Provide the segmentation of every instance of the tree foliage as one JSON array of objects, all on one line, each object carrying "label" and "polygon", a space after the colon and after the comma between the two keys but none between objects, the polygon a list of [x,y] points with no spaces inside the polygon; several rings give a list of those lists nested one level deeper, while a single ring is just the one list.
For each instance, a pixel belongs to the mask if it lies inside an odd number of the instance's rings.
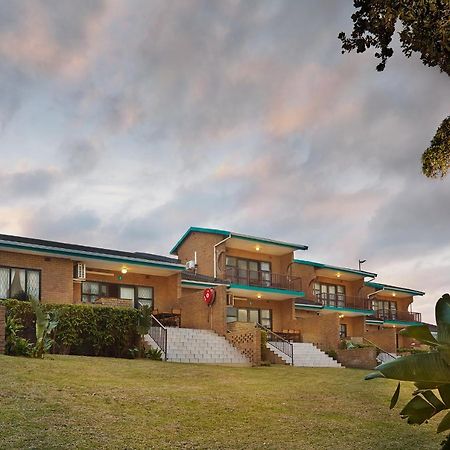
[{"label": "tree foliage", "polygon": [[[450,425],[450,298],[450,294],[446,294],[436,303],[436,319],[438,328],[437,339],[432,335],[427,325],[417,325],[408,327],[400,332],[404,336],[415,339],[431,348],[427,353],[412,354],[381,365],[376,368],[377,372],[369,374],[365,379],[384,378],[414,382],[417,389],[413,392],[413,397],[403,408],[400,413],[401,417],[406,419],[409,424],[422,424],[441,412],[440,421],[437,428],[437,432],[450,431]],[[394,408],[399,399],[400,387],[400,382],[392,397],[390,407]],[[447,441],[444,445],[450,445]]]},{"label": "tree foliage", "polygon": [[[393,55],[392,40],[397,28],[402,51],[408,58],[414,53],[418,53],[424,65],[438,68],[450,76],[450,0],[354,0],[355,12],[352,16],[353,24],[353,31],[349,37],[342,31],[338,36],[342,43],[342,53],[354,51],[362,53],[371,48],[376,49],[375,56],[380,61],[376,67],[378,71],[384,71],[387,60]],[[430,146],[424,153],[422,157],[422,172],[428,177],[436,178],[445,176],[450,166],[450,120],[448,116],[442,123],[432,141]]]},{"label": "tree foliage", "polygon": [[447,174],[450,167],[450,115],[441,124],[431,142],[431,144],[423,154],[422,157],[422,172],[428,177],[432,178],[445,177]]}]

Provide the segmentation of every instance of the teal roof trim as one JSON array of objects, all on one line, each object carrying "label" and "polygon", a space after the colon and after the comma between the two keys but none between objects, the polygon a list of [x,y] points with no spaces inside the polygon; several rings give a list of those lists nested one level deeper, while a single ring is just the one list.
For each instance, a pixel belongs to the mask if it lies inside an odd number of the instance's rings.
[{"label": "teal roof trim", "polygon": [[378,275],[375,273],[360,270],[337,266],[333,266],[322,263],[315,262],[307,260],[294,259],[294,262],[300,264],[311,266],[317,268],[329,269],[363,276],[364,277],[370,277],[374,278]]},{"label": "teal roof trim", "polygon": [[214,234],[219,235],[224,237],[234,237],[234,238],[246,240],[273,245],[281,246],[298,250],[307,250],[308,246],[302,244],[298,244],[274,240],[266,238],[261,238],[257,237],[233,232],[224,230],[210,228],[196,227],[190,227],[178,241],[175,245],[170,252],[170,254],[176,254],[179,247],[184,241],[192,232],[196,232],[210,234]]},{"label": "teal roof trim", "polygon": [[309,304],[295,303],[295,308],[303,309],[307,309],[316,310],[323,309],[323,305],[313,305]]},{"label": "teal roof trim", "polygon": [[160,262],[154,262],[142,260],[135,258],[121,258],[108,255],[97,254],[85,252],[74,251],[54,249],[55,248],[42,247],[4,243],[0,243],[0,247],[7,248],[20,249],[35,252],[41,252],[78,258],[84,258],[131,264],[149,267],[154,267],[167,269],[171,269],[175,271],[185,271],[185,266],[181,264],[172,264]]},{"label": "teal roof trim", "polygon": [[389,290],[397,292],[405,293],[409,294],[413,296],[416,295],[421,296],[425,295],[425,292],[415,290],[386,284],[374,282],[366,282],[365,285],[373,288],[377,290]]},{"label": "teal roof trim", "polygon": [[389,324],[391,324],[403,326],[409,326],[416,325],[422,323],[422,322],[407,321],[393,320],[385,320],[384,323]]},{"label": "teal roof trim", "polygon": [[292,297],[305,297],[305,292],[287,290],[274,288],[244,285],[236,284],[230,284],[230,288],[254,291],[256,291],[264,293],[268,293],[281,294],[288,295]]}]

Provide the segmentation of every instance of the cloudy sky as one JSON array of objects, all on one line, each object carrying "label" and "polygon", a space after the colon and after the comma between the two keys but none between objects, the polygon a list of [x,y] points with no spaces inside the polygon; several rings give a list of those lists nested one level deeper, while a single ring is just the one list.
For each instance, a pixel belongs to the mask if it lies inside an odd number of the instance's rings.
[{"label": "cloudy sky", "polygon": [[450,111],[450,83],[447,75],[423,66],[417,57],[407,59],[397,50],[384,73],[376,73],[373,55],[341,55],[337,33],[351,30],[352,1],[239,0],[18,1],[0,0],[0,232],[124,249],[167,253],[179,236],[191,225],[215,227],[308,244],[311,249],[297,256],[355,268],[360,257],[368,260],[364,268],[379,273],[378,280],[427,291],[427,296],[418,300],[415,308],[432,321],[434,303],[440,294],[450,290],[450,180],[431,181],[420,174],[420,158],[438,124]]}]

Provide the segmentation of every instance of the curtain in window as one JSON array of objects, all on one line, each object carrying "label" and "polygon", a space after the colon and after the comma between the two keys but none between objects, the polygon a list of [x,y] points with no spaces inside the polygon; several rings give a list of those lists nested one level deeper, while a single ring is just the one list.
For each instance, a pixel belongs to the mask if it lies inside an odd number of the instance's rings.
[{"label": "curtain in window", "polygon": [[25,270],[19,269],[11,269],[11,297],[14,298],[26,292],[26,277]]},{"label": "curtain in window", "polygon": [[40,279],[39,272],[37,271],[27,271],[27,294],[32,298],[38,300],[40,296]]}]

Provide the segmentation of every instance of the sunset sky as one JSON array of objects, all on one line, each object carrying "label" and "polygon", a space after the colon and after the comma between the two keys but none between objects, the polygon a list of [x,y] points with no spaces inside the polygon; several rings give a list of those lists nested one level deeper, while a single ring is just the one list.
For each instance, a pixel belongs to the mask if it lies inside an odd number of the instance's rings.
[{"label": "sunset sky", "polygon": [[407,60],[397,47],[384,72],[377,73],[374,54],[340,54],[339,31],[351,32],[352,1],[203,0],[153,1],[16,1],[0,0],[0,233],[165,254],[189,226],[212,227],[307,244],[311,250],[297,253],[300,258],[357,268],[359,258],[367,259],[364,269],[378,273],[378,281],[426,291],[428,295],[415,301],[414,310],[423,312],[425,320],[434,321],[433,306],[439,295],[450,290],[450,180],[428,180],[420,172],[420,156],[450,108],[450,83],[447,75],[422,65],[417,55]]}]

